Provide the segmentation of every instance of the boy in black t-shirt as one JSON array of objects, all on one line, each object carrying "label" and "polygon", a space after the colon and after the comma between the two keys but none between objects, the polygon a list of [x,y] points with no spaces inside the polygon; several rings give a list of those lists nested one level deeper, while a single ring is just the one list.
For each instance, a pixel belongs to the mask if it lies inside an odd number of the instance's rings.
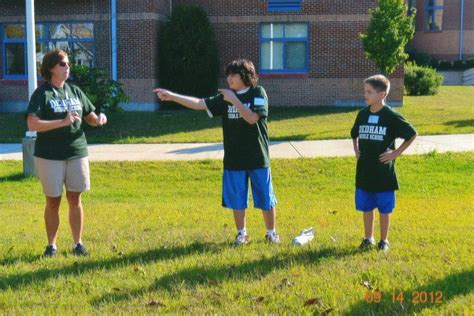
[{"label": "boy in black t-shirt", "polygon": [[[388,235],[390,216],[395,206],[395,190],[399,189],[395,169],[395,159],[403,153],[411,144],[416,136],[416,131],[411,124],[385,104],[385,100],[389,92],[390,82],[385,76],[377,75],[368,78],[364,81],[365,87],[364,97],[369,106],[360,111],[351,130],[355,155],[357,159],[356,186],[355,199],[356,209],[363,212],[365,237],[359,248],[364,249],[371,248],[375,243],[373,236],[374,209],[378,208],[380,215],[380,228],[381,234],[380,241],[377,246],[378,250],[387,251],[389,247]],[[403,138],[404,142],[395,150],[395,138]]]},{"label": "boy in black t-shirt", "polygon": [[250,180],[255,208],[261,209],[267,231],[265,237],[266,241],[270,243],[279,243],[280,239],[275,229],[275,206],[277,202],[273,189],[269,158],[269,144],[267,123],[268,109],[268,99],[265,91],[262,86],[257,86],[257,77],[254,66],[251,61],[241,59],[231,62],[226,68],[225,72],[228,84],[230,89],[219,89],[220,93],[212,97],[202,99],[182,95],[163,89],[155,89],[154,91],[162,101],[173,101],[193,110],[206,110],[210,117],[221,116],[224,136],[224,167],[222,201],[222,206],[233,210],[234,219],[238,230],[234,245],[248,244],[249,240],[245,226],[245,211],[248,206],[248,184]]}]

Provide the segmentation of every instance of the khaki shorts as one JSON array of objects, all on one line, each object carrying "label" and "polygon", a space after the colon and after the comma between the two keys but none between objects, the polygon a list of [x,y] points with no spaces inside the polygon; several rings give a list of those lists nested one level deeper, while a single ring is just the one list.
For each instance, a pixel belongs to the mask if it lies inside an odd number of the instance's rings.
[{"label": "khaki shorts", "polygon": [[34,158],[36,171],[42,185],[44,194],[49,197],[58,197],[62,195],[63,185],[66,185],[66,191],[73,192],[84,192],[90,190],[90,179],[89,162],[88,157],[72,160],[51,160],[35,157]]}]

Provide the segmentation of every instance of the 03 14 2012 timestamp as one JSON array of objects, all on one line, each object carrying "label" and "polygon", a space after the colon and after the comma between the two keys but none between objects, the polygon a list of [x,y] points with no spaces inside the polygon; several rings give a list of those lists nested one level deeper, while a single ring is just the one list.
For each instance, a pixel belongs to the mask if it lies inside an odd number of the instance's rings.
[{"label": "03 14 2012 timestamp", "polygon": [[391,289],[393,291],[384,293],[378,290],[370,291],[372,290],[367,291],[365,295],[365,301],[370,304],[378,304],[383,300],[389,299],[393,303],[399,303],[408,302],[414,304],[443,304],[443,295],[442,291],[433,291],[419,290],[407,291],[395,289]]}]

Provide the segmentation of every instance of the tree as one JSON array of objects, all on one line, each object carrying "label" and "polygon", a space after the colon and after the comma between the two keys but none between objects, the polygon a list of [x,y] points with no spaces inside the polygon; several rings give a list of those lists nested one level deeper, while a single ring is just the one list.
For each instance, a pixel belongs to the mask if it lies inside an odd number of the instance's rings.
[{"label": "tree", "polygon": [[205,11],[198,7],[194,6],[179,6],[173,10],[169,21],[165,24],[161,34],[159,64],[160,85],[165,88],[184,94],[200,97],[204,97],[216,92],[218,83],[218,67],[217,46],[214,32]]},{"label": "tree", "polygon": [[414,20],[415,12],[413,11],[411,15],[407,14],[408,7],[405,5],[403,0],[377,0],[378,7],[368,10],[372,17],[366,32],[359,35],[363,45],[366,57],[374,62],[381,71],[385,74],[391,74],[397,66],[405,61],[409,57],[405,52],[405,45],[413,38],[414,32]]},{"label": "tree", "polygon": [[68,81],[78,86],[87,96],[96,108],[96,112],[99,113],[102,111],[120,111],[119,103],[129,101],[128,97],[123,90],[123,86],[120,82],[109,79],[108,75],[104,69],[85,66],[86,65],[81,65],[73,64],[71,71],[71,75]]}]

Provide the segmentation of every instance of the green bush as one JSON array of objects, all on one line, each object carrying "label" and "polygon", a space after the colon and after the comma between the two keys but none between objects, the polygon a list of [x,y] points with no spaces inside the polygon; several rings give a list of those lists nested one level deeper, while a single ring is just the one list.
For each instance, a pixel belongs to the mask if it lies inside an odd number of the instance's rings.
[{"label": "green bush", "polygon": [[207,15],[205,11],[198,7],[181,5],[174,9],[169,21],[164,25],[161,36],[160,43],[160,50],[159,67],[158,72],[160,76],[160,86],[183,94],[199,97],[209,96],[217,91],[218,81],[218,57],[217,46],[214,32]]},{"label": "green bush", "polygon": [[438,60],[434,59],[432,59],[431,62],[430,66],[433,68],[437,69],[439,64]]},{"label": "green bush", "polygon": [[453,62],[453,69],[456,69],[461,70],[466,69],[466,63],[464,61],[460,60],[457,60]]},{"label": "green bush", "polygon": [[437,94],[438,90],[443,81],[443,77],[441,74],[437,73],[435,69],[428,67],[419,66],[413,63],[407,63],[405,66],[405,76],[404,80],[405,84],[405,89],[408,95],[433,95]]},{"label": "green bush", "polygon": [[468,58],[466,61],[466,68],[474,68],[474,57],[470,57],[472,58]]},{"label": "green bush", "polygon": [[106,71],[100,68],[97,68],[73,64],[71,70],[71,75],[68,81],[78,86],[87,96],[96,108],[95,112],[99,113],[105,111],[122,111],[118,104],[121,102],[128,102],[129,99],[124,92],[123,85],[119,82],[109,79]]},{"label": "green bush", "polygon": [[439,61],[438,68],[436,69],[443,70],[451,70],[452,68],[452,64],[451,62],[446,60],[441,60],[443,61]]}]

